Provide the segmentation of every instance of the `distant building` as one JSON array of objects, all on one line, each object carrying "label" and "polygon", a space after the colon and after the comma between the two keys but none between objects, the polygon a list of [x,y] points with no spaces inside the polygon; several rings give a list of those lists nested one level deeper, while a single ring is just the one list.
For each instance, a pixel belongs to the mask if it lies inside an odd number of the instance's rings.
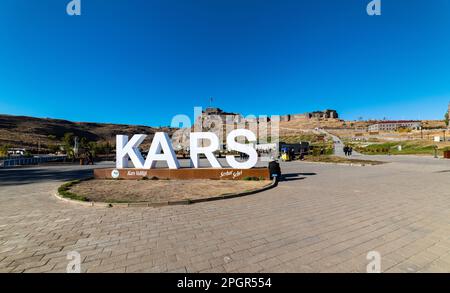
[{"label": "distant building", "polygon": [[401,120],[397,121],[381,121],[375,124],[369,126],[368,129],[369,132],[386,131],[394,131],[400,128],[407,128],[415,130],[417,130],[421,128],[422,124],[420,121],[408,120]]},{"label": "distant building", "polygon": [[287,122],[291,120],[291,115],[289,114],[285,115],[280,116],[280,122]]},{"label": "distant building", "polygon": [[25,155],[26,151],[25,149],[21,148],[11,148],[9,149],[8,149],[7,153],[9,154],[7,155],[14,156],[21,156]]},{"label": "distant building", "polygon": [[336,119],[340,118],[336,110],[332,110],[328,109],[323,111],[319,111],[309,112],[301,114],[291,114],[280,116],[280,121],[284,122],[299,119],[314,119],[312,118],[319,119]]},{"label": "distant building", "polygon": [[219,108],[216,108],[210,107],[205,109],[202,113],[202,117],[205,119],[214,120],[220,118],[222,123],[224,123],[229,120],[226,118],[230,119],[234,122],[241,122],[243,117],[239,114],[226,112]]},{"label": "distant building", "polygon": [[202,112],[206,115],[225,115],[229,114],[232,115],[236,115],[233,113],[228,113],[219,108],[209,107]]},{"label": "distant building", "polygon": [[434,142],[443,142],[444,141],[443,137],[439,136],[434,136]]},{"label": "distant building", "polygon": [[338,114],[336,110],[332,110],[326,109],[328,110],[320,111],[315,111],[310,113],[306,113],[306,115],[310,118],[327,119],[331,118],[332,119],[337,119],[339,118]]},{"label": "distant building", "polygon": [[[251,122],[269,122],[271,118],[262,116],[258,117],[249,117],[245,118],[241,115],[236,113],[232,113],[226,112],[219,108],[213,107],[207,107],[202,113],[202,118],[213,117],[219,117],[223,119],[228,118],[235,122],[240,122],[244,121]],[[280,116],[280,121],[283,122],[300,119],[338,119],[339,116],[336,110],[327,109],[323,111],[317,111],[300,114],[289,114]]]}]

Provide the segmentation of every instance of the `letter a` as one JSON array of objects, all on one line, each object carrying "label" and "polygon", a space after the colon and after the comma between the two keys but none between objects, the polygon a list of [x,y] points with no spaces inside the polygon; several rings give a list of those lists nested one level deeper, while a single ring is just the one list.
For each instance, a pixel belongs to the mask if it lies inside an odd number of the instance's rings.
[{"label": "letter a", "polygon": [[367,6],[367,14],[370,16],[376,16],[374,15],[380,16],[381,14],[381,0],[372,0]]},{"label": "letter a", "polygon": [[77,15],[77,16],[81,15],[81,0],[71,0],[67,5],[66,10],[68,15],[72,16]]},{"label": "letter a", "polygon": [[177,159],[168,135],[167,133],[157,132],[155,134],[144,165],[144,169],[150,169],[155,167],[157,161],[165,161],[170,169],[179,169],[180,167],[179,163]]}]

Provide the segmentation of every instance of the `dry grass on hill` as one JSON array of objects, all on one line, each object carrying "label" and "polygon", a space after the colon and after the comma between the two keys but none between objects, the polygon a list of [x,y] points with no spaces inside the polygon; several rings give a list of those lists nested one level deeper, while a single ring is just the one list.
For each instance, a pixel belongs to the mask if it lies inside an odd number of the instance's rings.
[{"label": "dry grass on hill", "polygon": [[[74,122],[64,120],[40,118],[21,116],[0,115],[0,145],[8,145],[12,147],[23,147],[33,151],[37,151],[39,142],[41,147],[41,151],[44,151],[52,145],[60,143],[65,133],[72,133],[79,137],[84,137],[91,141],[96,141],[109,142],[115,145],[115,136],[118,134],[126,134],[130,135],[138,133],[143,133],[147,134],[151,137],[157,131],[162,131],[172,133],[174,129],[166,128],[156,128],[144,126],[140,126],[100,123]],[[143,146],[149,144],[150,140],[146,140]]]}]

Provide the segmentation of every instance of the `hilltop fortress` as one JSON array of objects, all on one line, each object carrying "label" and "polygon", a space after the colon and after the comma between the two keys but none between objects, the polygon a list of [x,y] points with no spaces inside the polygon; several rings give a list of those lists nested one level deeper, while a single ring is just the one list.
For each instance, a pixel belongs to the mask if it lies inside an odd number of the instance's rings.
[{"label": "hilltop fortress", "polygon": [[[301,132],[305,129],[313,129],[317,127],[317,122],[320,121],[331,123],[340,122],[337,111],[328,109],[323,111],[317,111],[300,114],[290,114],[277,116],[279,121],[272,120],[274,116],[270,116],[260,115],[262,116],[249,115],[245,116],[238,113],[228,112],[216,107],[208,107],[201,112],[196,118],[192,127],[188,128],[180,128],[173,133],[172,140],[175,151],[189,148],[189,136],[192,131],[203,131],[214,132],[218,134],[221,142],[225,137],[224,133],[227,133],[229,129],[234,129],[233,125],[239,125],[243,128],[252,129],[255,133],[258,132],[261,138],[272,136],[272,129],[278,129],[279,122],[284,123],[295,123],[290,128],[297,128]],[[293,129],[287,130],[282,128],[283,133],[287,131],[291,133]],[[275,128],[272,127],[272,123],[275,123]],[[221,149],[224,147],[221,144]]]},{"label": "hilltop fortress", "polygon": [[[280,121],[285,122],[298,119],[338,119],[339,116],[336,110],[327,109],[323,111],[317,111],[300,114],[289,114],[280,116]],[[202,113],[203,118],[211,117],[211,116],[215,117],[220,116],[218,117],[222,118],[224,122],[226,118],[230,119],[234,122],[242,122],[244,118],[241,114],[234,113],[230,113],[226,112],[219,108],[210,107],[205,109]],[[258,117],[251,118],[247,117],[245,120],[254,122],[256,118],[258,122],[262,119],[266,119],[264,120],[269,122],[270,118],[264,118]]]},{"label": "hilltop fortress", "polygon": [[289,114],[280,116],[280,121],[289,121],[297,119],[336,119],[340,118],[336,110],[333,110],[327,109],[323,111],[306,112],[308,113],[300,114]]}]

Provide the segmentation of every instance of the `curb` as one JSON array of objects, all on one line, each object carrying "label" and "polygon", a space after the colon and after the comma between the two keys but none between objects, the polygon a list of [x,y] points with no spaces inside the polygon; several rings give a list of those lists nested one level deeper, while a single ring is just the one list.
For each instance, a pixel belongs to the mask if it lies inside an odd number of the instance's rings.
[{"label": "curb", "polygon": [[123,203],[116,203],[94,202],[86,202],[64,198],[57,192],[54,193],[54,196],[58,199],[62,201],[88,207],[115,208],[142,207],[151,207],[156,208],[165,206],[186,205],[194,204],[198,203],[215,201],[234,198],[241,197],[254,194],[268,190],[273,188],[278,185],[278,181],[275,177],[270,184],[259,189],[240,193],[226,194],[218,196],[206,198],[194,199],[188,199],[175,201],[159,202],[155,203],[149,202]]}]

